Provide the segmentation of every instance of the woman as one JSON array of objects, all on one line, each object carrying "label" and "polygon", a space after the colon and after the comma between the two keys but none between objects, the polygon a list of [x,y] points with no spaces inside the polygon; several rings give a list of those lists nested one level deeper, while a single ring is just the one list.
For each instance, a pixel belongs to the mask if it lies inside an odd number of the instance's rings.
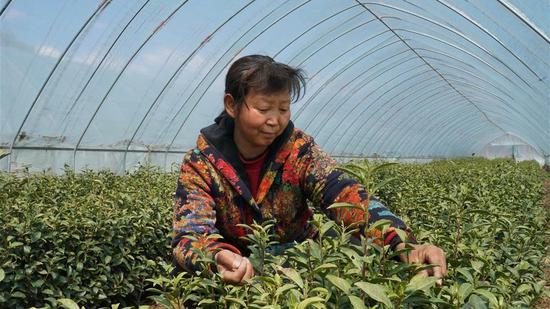
[{"label": "woman", "polygon": [[[248,253],[247,244],[241,237],[246,234],[246,230],[236,224],[251,224],[255,221],[274,220],[274,231],[279,237],[281,243],[299,242],[316,236],[317,231],[309,222],[313,214],[305,202],[310,199],[336,221],[350,225],[364,216],[360,210],[347,208],[325,209],[336,202],[368,205],[370,223],[383,218],[392,221],[392,227],[410,231],[404,223],[375,199],[368,201],[364,186],[335,169],[337,163],[323,152],[308,135],[293,126],[290,109],[291,101],[298,98],[305,83],[301,70],[276,62],[270,57],[258,55],[241,57],[231,65],[227,74],[224,101],[224,112],[216,118],[214,124],[202,129],[197,141],[197,147],[186,154],[183,162],[176,192],[176,201],[174,209],[174,228],[173,253],[178,271],[196,269],[194,248],[201,248],[213,255],[218,270],[226,283],[240,284],[254,275],[253,264],[245,257]],[[432,245],[417,245],[413,237],[409,237],[413,250],[406,256],[401,257],[403,261],[441,265],[430,270],[430,274],[440,278],[446,274],[445,255],[441,249]],[[405,247],[391,227],[389,232],[383,235],[384,242],[394,249],[400,249]],[[213,239],[210,234],[222,234],[223,240]]]}]

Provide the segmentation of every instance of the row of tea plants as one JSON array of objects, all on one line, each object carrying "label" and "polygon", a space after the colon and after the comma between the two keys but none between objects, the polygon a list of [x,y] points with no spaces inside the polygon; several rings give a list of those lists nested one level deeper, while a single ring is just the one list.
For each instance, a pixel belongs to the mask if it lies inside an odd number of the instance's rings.
[{"label": "row of tea plants", "polygon": [[[449,273],[441,286],[437,286],[434,279],[417,275],[424,267],[397,262],[396,253],[364,237],[352,241],[354,230],[340,226],[321,214],[316,214],[314,221],[322,236],[288,248],[282,254],[274,255],[272,248],[277,241],[270,233],[270,221],[250,226],[249,240],[253,243],[251,259],[257,275],[246,285],[236,286],[222,284],[219,276],[208,271],[214,262],[201,252],[202,271],[170,278],[169,247],[171,215],[171,196],[177,175],[160,173],[145,167],[130,175],[118,176],[105,172],[67,173],[60,177],[41,175],[22,177],[0,174],[0,229],[2,245],[0,249],[0,307],[21,308],[27,307],[84,306],[89,308],[136,306],[155,303],[168,308],[204,307],[211,308],[528,308],[545,293],[543,277],[543,260],[547,249],[549,214],[542,206],[542,172],[536,163],[515,163],[503,160],[456,160],[419,165],[354,162],[341,168],[359,179],[389,207],[412,227],[419,242],[428,242],[443,247],[447,254]],[[386,229],[388,223],[381,221],[370,225],[369,229]]]},{"label": "row of tea plants", "polygon": [[31,306],[55,306],[59,298],[69,298],[87,307],[104,306],[114,303],[138,305],[145,297],[145,290],[149,285],[146,279],[161,274],[162,268],[156,265],[168,260],[172,203],[171,197],[175,181],[175,174],[164,174],[150,168],[141,168],[135,173],[119,176],[107,171],[95,172],[91,171],[75,174],[68,169],[63,176],[41,175],[30,175],[16,176],[0,172],[0,308],[27,308]]}]

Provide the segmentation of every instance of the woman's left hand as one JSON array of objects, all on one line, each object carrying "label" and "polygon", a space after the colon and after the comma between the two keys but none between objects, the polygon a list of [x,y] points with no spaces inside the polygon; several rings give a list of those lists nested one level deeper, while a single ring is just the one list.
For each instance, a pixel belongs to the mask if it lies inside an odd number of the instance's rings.
[{"label": "woman's left hand", "polygon": [[424,244],[420,245],[416,244],[409,244],[401,243],[397,245],[396,250],[403,250],[407,244],[413,248],[410,252],[400,254],[400,257],[403,262],[419,264],[430,264],[435,266],[429,269],[423,270],[420,273],[426,276],[433,276],[439,279],[437,283],[440,287],[442,284],[442,279],[447,273],[446,253],[439,247],[429,244]]}]

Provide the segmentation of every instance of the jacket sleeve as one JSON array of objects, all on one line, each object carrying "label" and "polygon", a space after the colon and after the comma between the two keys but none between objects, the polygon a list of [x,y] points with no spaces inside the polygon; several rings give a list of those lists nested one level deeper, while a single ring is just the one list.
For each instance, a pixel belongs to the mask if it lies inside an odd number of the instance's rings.
[{"label": "jacket sleeve", "polygon": [[334,203],[345,202],[357,205],[363,205],[368,206],[368,224],[372,223],[382,219],[386,219],[391,221],[391,226],[385,235],[371,235],[369,236],[384,238],[384,245],[389,245],[393,248],[402,241],[395,231],[395,227],[406,231],[409,236],[407,242],[416,243],[411,231],[404,222],[384,206],[377,198],[371,197],[369,201],[365,187],[356,180],[349,177],[341,171],[336,169],[337,165],[336,161],[319,148],[310,136],[309,142],[302,149],[303,155],[302,162],[305,166],[302,186],[308,197],[312,200],[314,205],[320,205],[320,208],[332,219],[339,223],[349,225],[363,219],[364,215],[364,211],[353,208],[343,208],[327,209],[327,207]]},{"label": "jacket sleeve", "polygon": [[180,169],[180,174],[177,183],[175,198],[173,217],[173,238],[172,242],[173,254],[174,259],[178,266],[185,271],[192,272],[200,269],[196,262],[198,256],[195,249],[202,250],[211,256],[221,249],[227,249],[239,254],[239,250],[233,246],[208,236],[219,233],[215,226],[216,220],[216,206],[214,200],[211,195],[211,190],[212,180],[209,176],[206,163],[201,162],[198,154],[192,152],[186,155]]}]

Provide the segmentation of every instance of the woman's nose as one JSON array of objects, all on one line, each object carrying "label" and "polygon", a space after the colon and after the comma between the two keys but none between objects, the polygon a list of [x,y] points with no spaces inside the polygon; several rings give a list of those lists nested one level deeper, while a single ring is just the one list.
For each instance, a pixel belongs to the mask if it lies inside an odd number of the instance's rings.
[{"label": "woman's nose", "polygon": [[278,123],[278,118],[277,116],[272,114],[273,115],[269,115],[269,117],[267,119],[266,124],[270,126],[276,126]]}]

